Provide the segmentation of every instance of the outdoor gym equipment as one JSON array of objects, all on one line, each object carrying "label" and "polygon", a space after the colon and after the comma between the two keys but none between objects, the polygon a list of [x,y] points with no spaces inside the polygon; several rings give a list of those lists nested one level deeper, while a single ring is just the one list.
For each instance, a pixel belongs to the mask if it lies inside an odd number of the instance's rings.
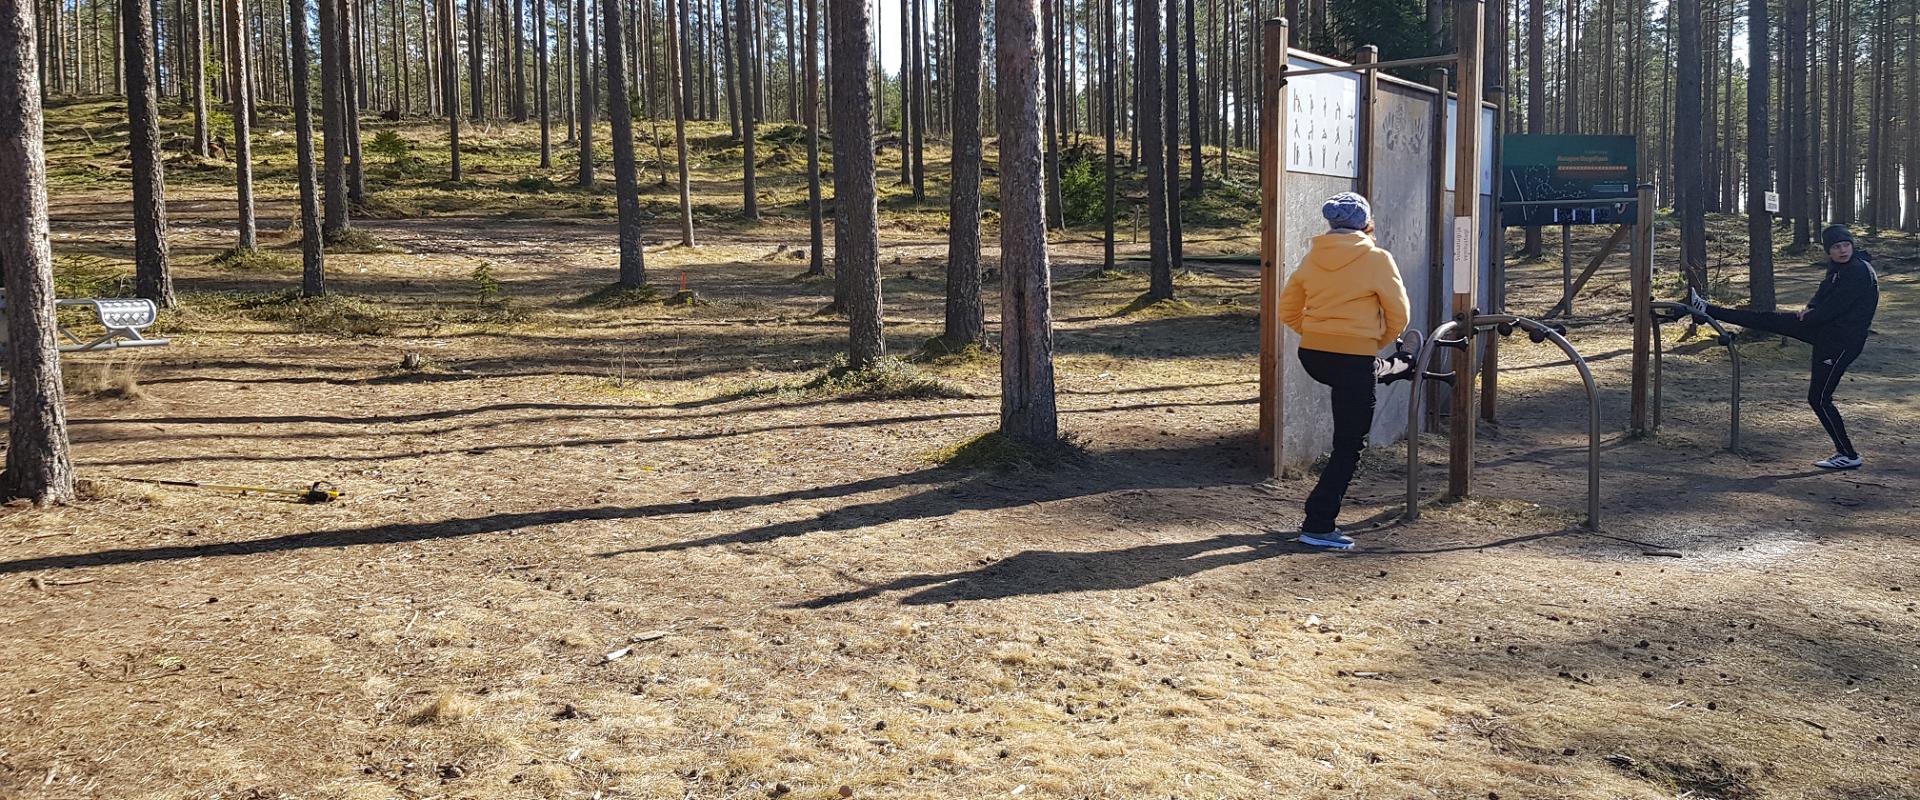
[{"label": "outdoor gym equipment", "polygon": [[[1684,304],[1665,301],[1655,301],[1649,304],[1656,323],[1653,327],[1652,426],[1657,430],[1661,422],[1664,348],[1662,341],[1661,325],[1688,319],[1692,313]],[[1730,385],[1730,426],[1727,449],[1738,449],[1740,444],[1741,394],[1741,362],[1735,335],[1727,330],[1718,320],[1706,318],[1705,323],[1714,330],[1717,342],[1725,347],[1729,355],[1731,376]]]},{"label": "outdoor gym equipment", "polygon": [[[1441,347],[1452,348],[1471,355],[1474,336],[1492,331],[1506,337],[1516,328],[1526,331],[1530,339],[1536,343],[1551,341],[1562,350],[1581,375],[1588,399],[1588,470],[1587,529],[1597,531],[1600,527],[1599,457],[1599,402],[1594,378],[1584,357],[1573,347],[1560,330],[1535,320],[1508,314],[1478,314],[1464,325],[1460,316],[1437,327],[1421,350],[1412,376],[1413,386],[1408,422],[1410,432],[1416,431],[1420,413],[1421,385],[1427,379],[1441,380],[1452,385],[1457,397],[1463,388],[1471,392],[1473,372],[1430,373],[1429,369],[1434,352]],[[1407,438],[1407,482],[1405,519],[1418,520],[1420,493],[1419,435],[1411,433]],[[1452,419],[1452,427],[1458,431],[1462,416],[1457,410]],[[1457,461],[1450,465],[1456,469],[1460,466]],[[1456,364],[1464,359],[1455,355]],[[1461,457],[1456,450],[1452,457]]]},{"label": "outdoor gym equipment", "polygon": [[[1289,50],[1290,26],[1284,18],[1265,22],[1261,115],[1261,220],[1260,439],[1266,472],[1277,478],[1313,453],[1287,452],[1287,355],[1292,343],[1278,313],[1278,300],[1292,260],[1288,258],[1288,178],[1293,160],[1317,154],[1322,168],[1330,155],[1353,171],[1315,173],[1352,181],[1351,188],[1372,197],[1378,188],[1398,192],[1407,178],[1384,174],[1377,158],[1408,149],[1395,142],[1418,142],[1427,157],[1428,212],[1423,220],[1400,229],[1425,228],[1430,292],[1425,320],[1476,314],[1481,271],[1483,152],[1497,159],[1498,137],[1483,151],[1483,114],[1491,114],[1496,125],[1499,111],[1485,107],[1483,96],[1497,101],[1499,94],[1483,86],[1485,0],[1455,0],[1455,53],[1381,63],[1374,48],[1362,48],[1356,63],[1345,64]],[[1432,126],[1417,132],[1397,131],[1391,98],[1380,86],[1400,82],[1380,75],[1380,69],[1433,65],[1450,66],[1455,80],[1451,93],[1443,71],[1430,87],[1410,84],[1431,98]],[[1470,453],[1476,402],[1471,380],[1454,386],[1454,452]],[[1313,82],[1302,80],[1296,91],[1287,81],[1332,74],[1354,74],[1359,86],[1338,96],[1312,89]],[[1465,495],[1470,487],[1469,459],[1456,457],[1449,484],[1452,495]],[[1464,373],[1479,369],[1477,355],[1470,352],[1455,360]],[[1289,115],[1300,114],[1308,129],[1295,132]],[[1288,65],[1293,55],[1320,66]],[[1445,141],[1450,124],[1454,135],[1450,150]],[[1440,261],[1451,244],[1451,262]],[[1457,99],[1454,113],[1449,114],[1449,99]],[[1452,168],[1452,187],[1447,186],[1447,168]]]},{"label": "outdoor gym equipment", "polygon": [[[56,307],[82,307],[92,309],[94,318],[105,331],[89,339],[77,335],[65,325],[56,321],[57,331],[67,342],[59,345],[60,352],[85,352],[131,347],[167,346],[170,342],[166,339],[148,339],[141,332],[157,321],[157,308],[151,300],[136,298],[100,299],[96,298],[56,299]],[[0,354],[6,351],[5,328],[6,302],[5,290],[0,288]]]}]

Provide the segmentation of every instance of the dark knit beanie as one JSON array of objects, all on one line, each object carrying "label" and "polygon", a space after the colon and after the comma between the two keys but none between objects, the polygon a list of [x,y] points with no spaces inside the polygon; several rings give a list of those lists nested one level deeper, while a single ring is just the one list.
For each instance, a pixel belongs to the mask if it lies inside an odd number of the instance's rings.
[{"label": "dark knit beanie", "polygon": [[1844,242],[1851,244],[1855,242],[1849,230],[1841,225],[1831,225],[1822,232],[1821,239],[1824,247],[1830,249],[1839,243]]}]

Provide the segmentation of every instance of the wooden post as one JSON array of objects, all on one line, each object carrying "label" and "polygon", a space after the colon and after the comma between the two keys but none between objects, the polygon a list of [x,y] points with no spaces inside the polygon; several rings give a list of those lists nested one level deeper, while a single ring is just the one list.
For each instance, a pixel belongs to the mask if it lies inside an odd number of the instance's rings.
[{"label": "wooden post", "polygon": [[[1488,255],[1489,273],[1492,281],[1489,311],[1503,314],[1506,309],[1505,240],[1502,214],[1498,200],[1496,187],[1490,227],[1493,235],[1492,251]],[[1480,373],[1481,387],[1480,406],[1480,419],[1491,422],[1496,420],[1498,380],[1498,356],[1501,337],[1494,335],[1486,338]],[[1487,88],[1487,100],[1494,106],[1496,126],[1493,139],[1492,156],[1496,181],[1502,173],[1502,148],[1505,123],[1505,87],[1496,85]]]},{"label": "wooden post", "polygon": [[[1372,201],[1374,186],[1373,148],[1377,115],[1378,71],[1373,69],[1365,69],[1360,72],[1362,97],[1360,102],[1357,137],[1358,163],[1356,184],[1358,193]],[[1379,49],[1371,44],[1359,48],[1354,63],[1358,65],[1369,65],[1379,62]]]},{"label": "wooden post", "polygon": [[1643,183],[1638,189],[1638,212],[1633,238],[1630,285],[1633,324],[1632,375],[1630,429],[1636,435],[1649,433],[1648,397],[1653,323],[1650,312],[1653,251],[1655,186]]},{"label": "wooden post", "polygon": [[[1430,196],[1428,227],[1429,260],[1426,304],[1428,331],[1435,329],[1446,319],[1447,300],[1445,292],[1445,247],[1451,235],[1448,225],[1449,210],[1446,205],[1445,151],[1449,70],[1436,68],[1431,79],[1436,96],[1431,125]],[[1444,382],[1427,382],[1423,424],[1426,431],[1437,432],[1447,396]]]},{"label": "wooden post", "polygon": [[1571,244],[1571,224],[1562,223],[1563,283],[1562,303],[1567,316],[1571,317],[1573,313],[1573,297],[1574,291],[1572,271]]},{"label": "wooden post", "polygon": [[1264,50],[1260,164],[1261,196],[1261,249],[1260,398],[1259,439],[1270,477],[1281,478],[1284,464],[1284,368],[1285,326],[1278,318],[1278,300],[1284,284],[1284,265],[1280,263],[1285,232],[1284,223],[1285,129],[1287,113],[1283,81],[1289,38],[1289,23],[1284,19],[1269,19],[1263,28]]},{"label": "wooden post", "polygon": [[[1484,17],[1484,0],[1456,0],[1456,25],[1458,52],[1456,88],[1457,106],[1452,266],[1453,290],[1452,313],[1455,318],[1470,320],[1476,312],[1479,261],[1477,256],[1480,233],[1478,212],[1480,165],[1479,154],[1482,68],[1481,57]],[[1455,351],[1453,401],[1450,411],[1450,442],[1449,497],[1467,497],[1471,491],[1476,396],[1473,378],[1477,371],[1477,354],[1471,340],[1466,348]],[[1469,326],[1464,333],[1470,340],[1474,334]]]}]

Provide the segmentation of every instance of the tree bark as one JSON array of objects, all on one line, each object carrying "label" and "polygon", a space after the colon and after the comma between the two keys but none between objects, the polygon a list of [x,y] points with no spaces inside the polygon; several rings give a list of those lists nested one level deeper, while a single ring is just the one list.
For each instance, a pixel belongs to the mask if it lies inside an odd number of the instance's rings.
[{"label": "tree bark", "polygon": [[234,125],[234,150],[235,178],[238,209],[238,248],[243,251],[250,251],[256,248],[256,228],[254,211],[251,154],[251,134],[248,117],[252,106],[246,54],[248,47],[242,23],[246,15],[243,0],[225,0],[228,23],[228,68],[233,76],[233,86],[231,113]]},{"label": "tree bark", "polygon": [[348,198],[353,204],[365,203],[364,157],[361,142],[359,118],[364,90],[355,77],[364,74],[355,66],[352,4],[354,0],[341,0],[341,11],[339,18],[341,61],[344,79],[342,108],[344,113],[342,121],[346,134]]},{"label": "tree bark", "polygon": [[756,170],[756,116],[749,77],[753,74],[754,61],[749,43],[752,16],[748,0],[735,0],[735,34],[735,50],[738,58],[739,96],[744,102],[739,103],[743,149],[743,216],[750,221],[759,220],[755,174]]},{"label": "tree bark", "polygon": [[532,0],[535,9],[536,63],[537,83],[535,93],[540,126],[540,169],[551,169],[551,112],[549,102],[549,87],[550,79],[546,13],[549,0]]},{"label": "tree bark", "polygon": [[833,60],[835,103],[832,110],[835,202],[835,262],[837,279],[844,281],[843,307],[849,319],[848,365],[854,369],[867,368],[886,353],[881,311],[882,287],[878,264],[877,198],[873,149],[871,53],[872,47],[872,0],[830,0],[829,15],[836,56]]},{"label": "tree bark", "polygon": [[590,60],[588,38],[588,0],[574,0],[573,10],[574,46],[577,87],[577,139],[579,150],[577,183],[581,188],[590,188],[594,181],[594,167],[592,137],[594,98],[594,87],[589,65]]},{"label": "tree bark", "polygon": [[1060,91],[1053,66],[1060,45],[1053,33],[1056,29],[1054,7],[1060,0],[1040,0],[1041,23],[1046,31],[1042,41],[1043,136],[1044,179],[1046,195],[1052,202],[1045,204],[1049,225],[1064,230],[1065,224],[1060,179],[1060,137],[1057,128],[1057,101]]},{"label": "tree bark", "polygon": [[[477,123],[484,121],[485,85],[483,71],[484,46],[483,41],[485,16],[481,11],[481,5],[486,0],[466,0],[468,75],[468,87],[471,121]],[[587,0],[578,0],[583,4]]]},{"label": "tree bark", "polygon": [[949,235],[944,338],[948,348],[957,350],[970,345],[985,344],[984,316],[980,272],[983,143],[980,124],[984,21],[983,0],[953,0],[955,69],[951,94],[953,119]]},{"label": "tree bark", "polygon": [[[1103,268],[1111,273],[1115,268],[1115,217],[1117,210],[1117,179],[1116,170],[1118,123],[1118,107],[1117,92],[1121,82],[1115,71],[1119,59],[1116,53],[1115,4],[1102,4],[1103,22],[1101,55],[1104,132],[1105,137],[1104,168],[1105,174]],[[1222,157],[1225,161],[1225,148],[1223,139]]]},{"label": "tree bark", "polygon": [[[1680,216],[1683,270],[1690,286],[1704,291],[1706,287],[1705,198],[1703,145],[1700,126],[1684,122],[1675,128],[1674,156],[1676,173],[1677,207]],[[1700,120],[1702,112],[1702,83],[1701,79],[1702,37],[1699,5],[1692,3],[1678,3],[1678,38],[1675,45],[1678,61],[1675,118],[1684,121]]]},{"label": "tree bark", "polygon": [[1181,215],[1180,147],[1180,65],[1178,41],[1179,0],[1164,0],[1166,8],[1165,93],[1163,98],[1166,108],[1165,172],[1166,190],[1168,257],[1170,270],[1181,269],[1184,261],[1183,229]]},{"label": "tree bark", "polygon": [[1200,197],[1204,191],[1204,177],[1202,147],[1202,132],[1203,116],[1201,112],[1199,74],[1199,62],[1197,58],[1197,41],[1195,28],[1198,24],[1195,0],[1185,0],[1187,23],[1186,27],[1187,93],[1188,102],[1187,106],[1189,141],[1189,169],[1186,191],[1189,196]]},{"label": "tree bark", "polygon": [[820,177],[819,142],[819,54],[818,47],[820,28],[818,14],[818,0],[806,0],[804,34],[806,38],[804,78],[806,82],[805,117],[808,133],[809,210],[810,246],[808,275],[825,276],[823,207]]},{"label": "tree bark", "polygon": [[154,80],[155,46],[151,38],[151,8],[147,0],[122,0],[121,11],[129,137],[128,145],[132,164],[136,283],[137,294],[166,309],[175,303],[168,252],[164,170],[158,119],[158,96]]},{"label": "tree bark", "polygon": [[1041,137],[1041,43],[1039,0],[996,0],[995,25],[1001,173],[1002,362],[1001,434],[1027,442],[1050,445],[1059,439],[1052,354],[1051,304]]},{"label": "tree bark", "polygon": [[[442,82],[443,107],[448,123],[449,134],[450,180],[457,182],[463,179],[459,146],[460,130],[460,112],[459,105],[460,91],[457,64],[454,0],[439,0],[440,54],[440,74]],[[324,4],[329,0],[320,0]]]},{"label": "tree bark", "polygon": [[1807,160],[1810,138],[1807,128],[1808,86],[1807,67],[1808,27],[1810,8],[1809,0],[1786,0],[1786,29],[1788,61],[1788,98],[1785,114],[1793,118],[1792,137],[1784,166],[1792,173],[1790,208],[1794,218],[1792,247],[1804,249],[1811,241],[1811,228],[1809,219],[1814,210],[1806,199],[1812,193],[1811,180],[1814,174]]},{"label": "tree bark", "polygon": [[306,10],[306,0],[290,0],[289,22],[293,65],[292,83],[296,136],[297,169],[303,270],[302,296],[317,297],[325,294],[323,235],[321,230],[315,160],[309,79],[309,47]]},{"label": "tree bark", "polygon": [[1769,64],[1770,60],[1768,10],[1766,2],[1749,2],[1748,30],[1761,33],[1748,36],[1747,115],[1748,192],[1747,201],[1749,248],[1750,308],[1771,312],[1775,306],[1772,227],[1770,216],[1765,209],[1765,194],[1772,186],[1768,138],[1769,122]]},{"label": "tree bark", "polygon": [[622,0],[602,0],[604,30],[601,46],[606,62],[607,95],[618,210],[619,244],[619,286],[631,289],[645,285],[643,233],[638,181],[633,144],[632,117],[627,87],[627,70],[624,37]]},{"label": "tree bark", "polygon": [[927,71],[925,42],[926,30],[924,15],[925,0],[905,0],[911,5],[914,34],[908,42],[913,64],[910,86],[914,96],[912,106],[914,118],[912,137],[912,196],[916,201],[925,199],[924,141],[929,117],[927,110]]},{"label": "tree bark", "polygon": [[678,28],[685,21],[683,0],[666,0],[666,36],[668,44],[668,58],[672,62],[669,68],[675,115],[679,184],[681,241],[683,246],[695,247],[691,207],[688,150],[686,135],[687,108],[682,75],[681,41]]},{"label": "tree bark", "polygon": [[345,115],[343,104],[343,82],[339,64],[338,35],[337,3],[333,0],[318,0],[319,56],[321,63],[321,78],[324,175],[324,237],[332,240],[350,227],[350,213],[347,193]]},{"label": "tree bark", "polygon": [[[194,105],[194,146],[196,155],[202,158],[209,157],[209,130],[206,95],[205,58],[205,28],[203,24],[202,0],[194,0],[193,9],[194,16],[193,25],[191,64],[188,73],[191,77],[191,92]],[[64,0],[55,0],[56,7]]]},{"label": "tree bark", "polygon": [[1155,301],[1173,298],[1172,272],[1168,243],[1167,161],[1163,149],[1165,109],[1161,95],[1164,88],[1160,72],[1159,15],[1156,0],[1137,0],[1136,29],[1139,44],[1136,49],[1139,109],[1136,114],[1139,131],[1135,152],[1146,165],[1147,227],[1150,255],[1150,285],[1147,298]]},{"label": "tree bark", "polygon": [[47,205],[47,187],[42,132],[42,92],[36,69],[35,20],[33,4],[27,0],[9,0],[0,6],[0,269],[7,295],[5,323],[9,421],[5,471],[0,476],[0,499],[26,499],[37,504],[64,503],[74,500],[74,470],[70,455],[57,329]]}]

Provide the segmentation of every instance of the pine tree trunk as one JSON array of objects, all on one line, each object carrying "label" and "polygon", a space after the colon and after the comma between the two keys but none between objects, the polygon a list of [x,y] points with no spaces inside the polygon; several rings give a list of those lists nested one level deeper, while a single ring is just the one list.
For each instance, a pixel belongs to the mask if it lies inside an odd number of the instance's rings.
[{"label": "pine tree trunk", "polygon": [[[460,91],[456,49],[455,12],[454,0],[439,0],[440,54],[440,75],[442,83],[443,111],[447,119],[449,132],[450,180],[457,182],[462,180],[462,168],[460,152]],[[323,4],[329,0],[320,0]]]},{"label": "pine tree trunk", "polygon": [[[1704,290],[1706,286],[1706,250],[1704,220],[1705,211],[1703,147],[1701,127],[1693,124],[1679,124],[1675,131],[1676,205],[1680,216],[1683,270],[1690,286]],[[1702,113],[1702,36],[1699,5],[1693,3],[1678,3],[1678,38],[1675,44],[1678,59],[1676,108],[1675,115],[1679,120],[1700,120]]]},{"label": "pine tree trunk", "polygon": [[523,123],[528,120],[527,93],[525,66],[525,10],[522,5],[522,0],[511,0],[513,41],[512,82],[512,98],[511,107],[514,121]]},{"label": "pine tree trunk", "polygon": [[331,240],[350,228],[350,214],[347,195],[345,115],[342,93],[343,83],[340,69],[338,48],[334,46],[338,39],[337,3],[333,0],[318,0],[319,57],[321,64],[321,77],[324,177],[324,220],[323,237]]},{"label": "pine tree trunk", "polygon": [[[1747,201],[1749,249],[1750,308],[1771,312],[1775,306],[1772,224],[1765,206],[1765,194],[1772,186],[1768,136],[1769,126],[1769,69],[1770,59],[1769,36],[1751,35],[1748,42],[1747,109],[1748,192]],[[1767,2],[1749,2],[1748,31],[1770,31]]]},{"label": "pine tree trunk", "polygon": [[364,204],[366,197],[363,150],[361,144],[359,114],[363,89],[357,83],[356,76],[362,73],[354,67],[354,37],[352,33],[353,17],[348,10],[352,8],[353,0],[341,0],[340,31],[341,65],[346,71],[343,90],[343,123],[346,133],[348,198],[354,204]]},{"label": "pine tree trunk", "polygon": [[[1116,267],[1115,234],[1117,207],[1117,181],[1116,166],[1117,154],[1118,112],[1117,91],[1120,83],[1116,75],[1116,53],[1115,6],[1124,4],[1105,3],[1100,6],[1103,10],[1101,63],[1105,149],[1104,154],[1105,190],[1103,213],[1104,220],[1103,269],[1111,273]],[[1223,142],[1222,152],[1224,165],[1225,147]]]},{"label": "pine tree trunk", "polygon": [[592,187],[594,180],[594,169],[592,137],[594,98],[594,85],[589,66],[590,56],[588,33],[589,0],[574,0],[572,15],[574,31],[574,55],[577,85],[577,139],[579,150],[577,183],[582,188]]},{"label": "pine tree trunk", "polygon": [[1164,155],[1166,162],[1164,174],[1169,269],[1174,270],[1183,269],[1184,255],[1180,169],[1181,165],[1179,142],[1180,135],[1179,24],[1179,0],[1164,0],[1166,22],[1164,80],[1165,128]]},{"label": "pine tree trunk", "polygon": [[1150,284],[1147,299],[1162,300],[1173,298],[1172,272],[1168,244],[1168,209],[1166,165],[1163,144],[1165,112],[1161,95],[1164,87],[1160,72],[1159,14],[1154,0],[1137,0],[1136,29],[1138,45],[1136,49],[1139,109],[1136,113],[1139,131],[1135,152],[1146,165],[1147,227],[1150,255]]},{"label": "pine tree trunk", "polygon": [[952,140],[950,210],[944,339],[949,348],[957,350],[973,344],[985,344],[984,317],[980,271],[983,145],[980,122],[984,24],[983,0],[953,0],[955,70],[952,76]]},{"label": "pine tree trunk", "polygon": [[[154,80],[155,48],[151,36],[151,6],[144,0],[122,0],[121,11],[129,131],[128,145],[132,166],[136,285],[137,295],[168,309],[175,303],[169,263],[163,157],[158,121],[158,96]],[[33,86],[37,94],[37,81],[22,81]]]},{"label": "pine tree trunk", "polygon": [[686,125],[688,109],[682,71],[683,58],[680,49],[684,40],[679,36],[686,22],[685,7],[686,0],[666,0],[666,35],[669,51],[671,88],[674,99],[680,202],[681,243],[688,248],[695,246],[691,208],[690,179]]},{"label": "pine tree trunk", "polygon": [[[1544,47],[1545,43],[1545,0],[1527,0],[1527,67],[1526,132],[1531,135],[1545,134],[1546,105],[1544,72],[1545,68]],[[1529,259],[1539,259],[1543,253],[1542,231],[1538,225],[1526,228],[1522,256]]]},{"label": "pine tree trunk", "polygon": [[1197,58],[1197,40],[1195,28],[1198,24],[1195,0],[1185,0],[1187,21],[1185,46],[1187,63],[1186,76],[1188,129],[1189,133],[1189,169],[1186,191],[1189,196],[1197,198],[1204,193],[1204,175],[1202,153],[1202,131],[1203,117],[1201,110],[1199,83],[1199,62]]},{"label": "pine tree trunk", "polygon": [[547,12],[549,0],[532,0],[535,12],[536,53],[535,57],[536,81],[535,98],[540,129],[540,169],[551,169],[551,126],[549,57]]},{"label": "pine tree trunk", "polygon": [[1052,354],[1051,302],[1041,138],[1042,41],[1038,0],[996,0],[996,89],[999,108],[1002,300],[1001,434],[1030,443],[1050,445],[1059,439]]},{"label": "pine tree trunk", "polygon": [[1791,140],[1784,166],[1792,173],[1790,210],[1794,218],[1792,247],[1805,248],[1811,241],[1810,218],[1814,210],[1807,198],[1813,194],[1812,181],[1813,171],[1808,161],[1810,135],[1807,127],[1809,98],[1807,71],[1808,26],[1810,11],[1808,0],[1786,0],[1786,34],[1788,97],[1785,113],[1793,119]]},{"label": "pine tree trunk", "polygon": [[756,119],[751,84],[743,82],[751,76],[754,68],[754,61],[749,42],[752,16],[748,0],[735,0],[736,6],[735,48],[737,57],[740,97],[744,102],[739,104],[743,150],[743,216],[750,221],[759,220],[755,174],[756,170]]},{"label": "pine tree trunk", "polygon": [[229,58],[227,69],[232,71],[234,90],[231,110],[235,134],[233,155],[238,212],[238,249],[251,252],[256,247],[256,228],[254,211],[251,154],[251,132],[248,120],[251,107],[250,83],[247,71],[247,43],[242,22],[245,18],[244,0],[226,0]]},{"label": "pine tree trunk", "polygon": [[5,471],[0,476],[0,499],[25,499],[37,504],[64,503],[74,500],[74,470],[70,455],[57,329],[47,204],[47,185],[42,134],[41,86],[36,71],[35,20],[33,3],[15,0],[0,7],[0,271],[0,280],[7,289],[5,321],[8,423]]},{"label": "pine tree trunk", "polygon": [[303,273],[302,297],[317,297],[326,294],[324,272],[324,236],[321,230],[318,187],[316,177],[309,71],[310,60],[306,0],[290,0],[288,18],[293,67],[291,76],[296,135],[296,152]]},{"label": "pine tree trunk", "polygon": [[877,198],[873,149],[871,53],[873,49],[872,0],[830,0],[829,16],[836,55],[833,61],[835,103],[832,108],[835,203],[835,277],[845,283],[843,307],[849,319],[848,365],[854,369],[867,368],[886,353],[881,311],[882,288],[878,262]]},{"label": "pine tree trunk", "polygon": [[804,78],[806,82],[804,114],[808,132],[809,214],[810,243],[808,275],[825,276],[823,203],[820,178],[819,137],[819,46],[820,29],[818,0],[805,0],[805,59]]},{"label": "pine tree trunk", "polygon": [[1055,71],[1050,67],[1059,43],[1051,34],[1054,28],[1054,5],[1060,0],[1039,0],[1041,11],[1041,23],[1048,33],[1042,40],[1043,125],[1044,142],[1043,147],[1045,189],[1047,198],[1055,202],[1045,204],[1048,225],[1065,230],[1064,206],[1061,201],[1059,138],[1056,123],[1055,102],[1059,94],[1055,79]]},{"label": "pine tree trunk", "polygon": [[[206,97],[205,58],[205,29],[202,23],[202,0],[193,0],[193,32],[191,38],[191,64],[188,71],[191,84],[191,99],[194,105],[194,153],[202,158],[209,157],[209,128]],[[56,9],[62,0],[55,0]]]},{"label": "pine tree trunk", "polygon": [[924,143],[929,116],[927,112],[927,70],[925,41],[926,29],[924,16],[925,0],[908,0],[912,9],[912,19],[915,30],[914,35],[909,42],[913,65],[911,87],[914,97],[912,106],[914,115],[912,146],[912,196],[916,201],[925,199]]},{"label": "pine tree trunk", "polygon": [[622,0],[602,0],[604,27],[601,48],[604,55],[610,130],[610,146],[613,156],[618,211],[619,271],[618,286],[635,290],[645,284],[643,233],[637,169],[634,153],[632,127],[632,113],[629,102]]}]

